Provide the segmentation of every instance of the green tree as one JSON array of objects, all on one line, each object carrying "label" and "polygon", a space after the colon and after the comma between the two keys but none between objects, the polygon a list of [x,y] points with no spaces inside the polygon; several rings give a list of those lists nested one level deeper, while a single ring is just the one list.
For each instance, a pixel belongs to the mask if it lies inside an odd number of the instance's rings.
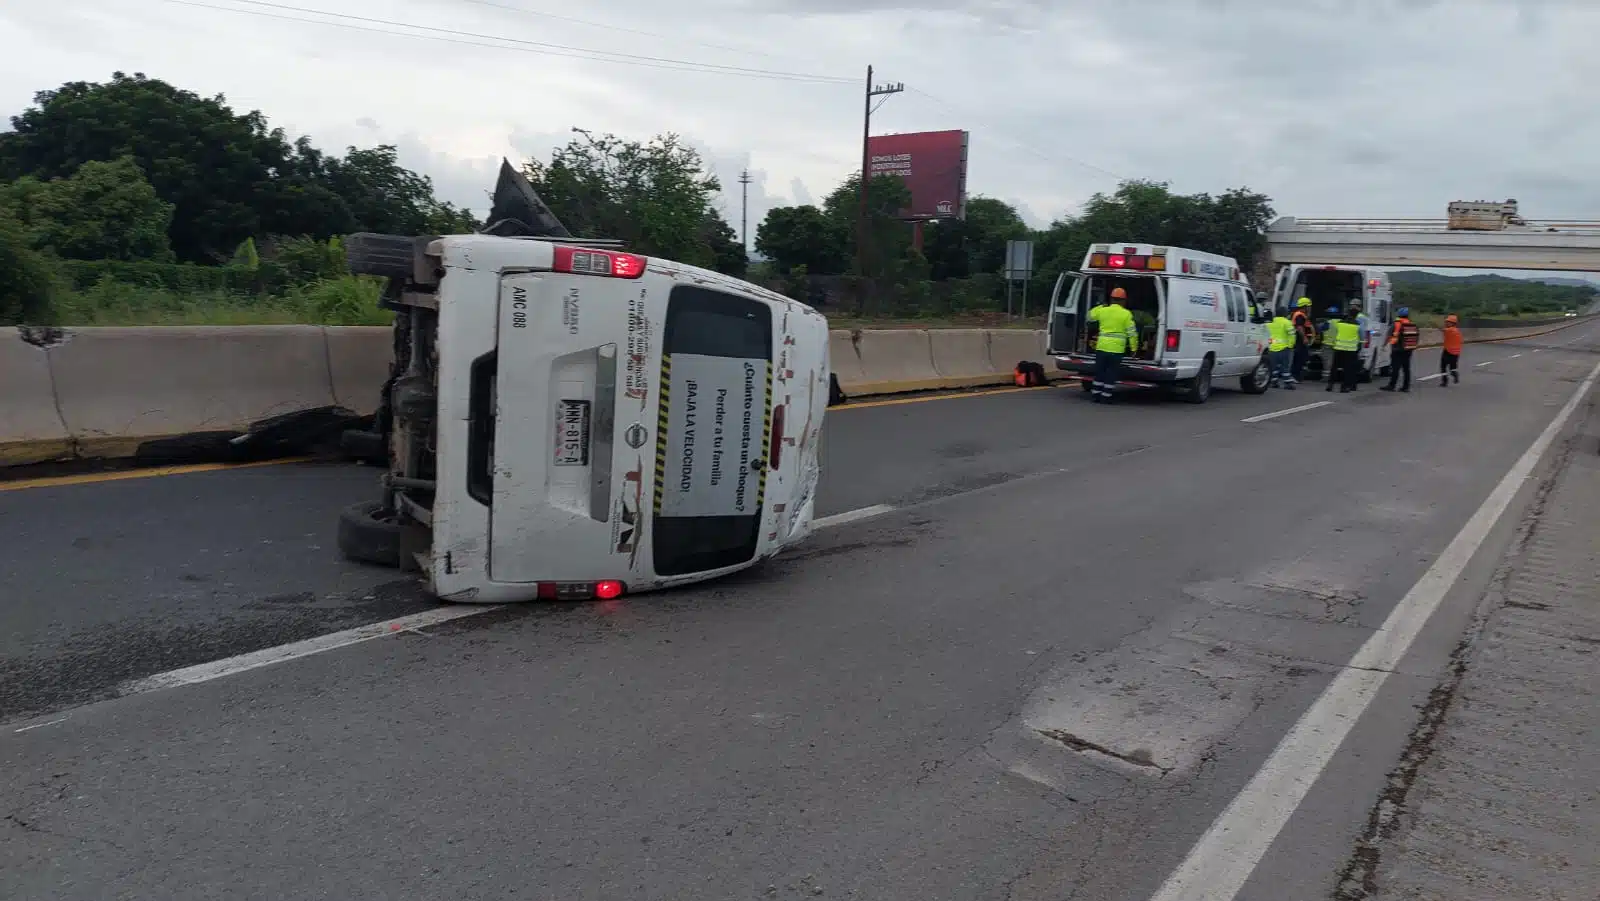
[{"label": "green tree", "polygon": [[127,156],[137,163],[158,197],[175,208],[168,233],[171,247],[179,259],[196,262],[223,262],[245,238],[304,233],[321,238],[359,230],[392,230],[404,233],[443,233],[467,231],[476,226],[469,213],[435,199],[430,181],[397,165],[393,147],[351,151],[343,158],[325,155],[303,137],[291,143],[281,129],[270,128],[261,112],[236,113],[221,95],[206,98],[159,80],[118,72],[106,83],[72,82],[34,96],[35,105],[12,118],[13,131],[0,134],[0,181],[30,176],[42,181],[72,177],[86,162],[112,162]]},{"label": "green tree", "polygon": [[844,271],[849,261],[849,231],[813,205],[772,208],[758,227],[754,249],[773,261],[774,266],[783,273],[792,274],[796,267],[804,267],[808,274],[837,275]]},{"label": "green tree", "polygon": [[[900,269],[912,241],[912,226],[899,218],[899,212],[909,206],[912,197],[903,179],[895,176],[881,175],[872,178],[868,190],[867,263],[867,276],[893,278]],[[846,267],[853,272],[860,261],[855,260],[860,213],[860,174],[852,173],[824,200],[823,213],[850,236]]]},{"label": "green tree", "polygon": [[998,273],[1004,268],[1006,244],[1011,240],[1028,240],[1033,234],[1015,208],[1000,200],[979,196],[968,199],[965,220],[940,220],[929,224],[925,233],[924,252],[932,268],[932,279],[966,278],[979,273]]},{"label": "green tree", "polygon": [[397,148],[389,144],[367,149],[350,147],[343,158],[329,158],[320,162],[327,186],[347,207],[354,222],[362,230],[394,234],[418,235],[471,233],[479,224],[470,213],[436,199],[431,179],[398,165]]},{"label": "green tree", "polygon": [[713,262],[712,268],[719,272],[739,278],[746,277],[749,264],[748,253],[731,226],[716,209],[709,209],[703,228],[705,239],[712,252]]},{"label": "green tree", "polygon": [[162,202],[133,159],[124,157],[112,162],[88,161],[69,177],[43,182],[27,176],[4,188],[1,200],[26,229],[34,248],[68,259],[146,260],[169,261],[172,256],[167,234],[174,213],[173,205]]},{"label": "green tree", "polygon": [[554,151],[549,164],[535,159],[525,165],[525,174],[545,201],[577,236],[621,239],[637,252],[710,268],[716,264],[716,253],[706,223],[720,185],[694,149],[681,143],[677,136],[669,133],[644,142],[625,140],[609,134],[598,137],[585,135]]},{"label": "green tree", "polygon": [[0,271],[5,274],[0,279],[0,325],[11,325],[43,323],[49,319],[51,303],[56,286],[52,269],[45,259],[32,248],[27,229],[4,208],[0,206]]}]

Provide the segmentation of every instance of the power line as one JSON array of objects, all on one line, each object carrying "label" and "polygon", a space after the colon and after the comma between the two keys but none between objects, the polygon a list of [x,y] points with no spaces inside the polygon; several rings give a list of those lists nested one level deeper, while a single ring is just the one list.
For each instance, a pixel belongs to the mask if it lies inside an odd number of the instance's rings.
[{"label": "power line", "polygon": [[700,46],[772,59],[794,59],[790,57],[782,57],[751,48],[731,46],[667,35],[655,32],[563,15],[487,0],[459,0],[459,2],[477,5],[530,16],[539,17],[618,32],[632,34],[683,43],[695,44]]},{"label": "power line", "polygon": [[[1096,165],[1070,157],[1059,159],[1011,136],[1005,135],[1003,131],[993,128],[993,124],[989,123],[990,128],[999,133],[1002,138],[1018,148],[1031,153],[1048,162],[1062,164],[1064,159],[1067,163],[1102,174],[1121,181],[1129,181],[1128,177]],[[972,116],[969,112],[917,88],[912,87],[907,90],[963,116]]]},{"label": "power line", "polygon": [[[340,28],[392,36],[410,37],[447,43],[517,51],[675,71],[689,71],[816,84],[853,84],[854,80],[833,76],[742,67],[617,52],[484,34],[297,7],[257,0],[231,0],[253,6],[345,20],[341,22],[302,18],[258,10],[218,6],[192,0],[164,0],[173,4],[300,23]],[[387,31],[373,25],[412,29],[414,33]]]}]

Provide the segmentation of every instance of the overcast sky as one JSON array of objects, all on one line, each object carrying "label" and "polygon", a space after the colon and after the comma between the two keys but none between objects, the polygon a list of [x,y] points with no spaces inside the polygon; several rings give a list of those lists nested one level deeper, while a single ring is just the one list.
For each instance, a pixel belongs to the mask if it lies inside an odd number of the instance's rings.
[{"label": "overcast sky", "polygon": [[[1166,180],[1183,193],[1247,186],[1271,195],[1279,214],[1310,216],[1442,216],[1449,200],[1517,198],[1529,218],[1600,218],[1600,123],[1594,91],[1600,83],[1600,0],[1161,0],[1093,4],[1052,0],[489,0],[184,0],[6,0],[0,7],[0,114],[15,115],[42,89],[136,70],[206,95],[224,93],[237,110],[260,108],[274,123],[327,149],[395,142],[404,164],[430,175],[444,198],[482,211],[499,157],[544,157],[577,126],[637,138],[674,130],[700,149],[724,182],[723,210],[739,228],[738,172],[750,168],[750,233],[771,206],[819,200],[860,163],[861,85],[867,63],[908,90],[887,100],[874,119],[874,132],[970,129],[970,191],[1010,201],[1039,226],[1128,176]],[[392,32],[407,30],[362,18],[476,35],[391,36],[334,24]],[[692,64],[624,65],[616,53]]]}]

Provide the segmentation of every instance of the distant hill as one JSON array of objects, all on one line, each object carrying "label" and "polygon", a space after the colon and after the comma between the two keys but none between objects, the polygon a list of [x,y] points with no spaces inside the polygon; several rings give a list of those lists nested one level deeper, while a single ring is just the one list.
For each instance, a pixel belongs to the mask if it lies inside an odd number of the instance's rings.
[{"label": "distant hill", "polygon": [[1531,282],[1556,286],[1600,289],[1600,283],[1588,279],[1576,277],[1541,277],[1525,279],[1512,278],[1497,274],[1487,274],[1483,273],[1457,276],[1414,270],[1400,270],[1389,273],[1393,285],[1462,285],[1492,283],[1511,284],[1522,282]]}]

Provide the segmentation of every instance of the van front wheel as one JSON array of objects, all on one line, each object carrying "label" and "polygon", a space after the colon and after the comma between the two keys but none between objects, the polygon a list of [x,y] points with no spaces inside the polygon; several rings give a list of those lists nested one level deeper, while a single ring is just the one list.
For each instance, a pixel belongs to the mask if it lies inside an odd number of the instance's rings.
[{"label": "van front wheel", "polygon": [[1259,395],[1267,391],[1271,381],[1271,368],[1267,357],[1263,356],[1249,374],[1241,377],[1240,382],[1241,391],[1248,394]]},{"label": "van front wheel", "polygon": [[1183,400],[1192,404],[1203,404],[1209,398],[1212,388],[1212,373],[1213,363],[1212,359],[1206,359],[1196,377],[1192,379],[1182,395]]}]

